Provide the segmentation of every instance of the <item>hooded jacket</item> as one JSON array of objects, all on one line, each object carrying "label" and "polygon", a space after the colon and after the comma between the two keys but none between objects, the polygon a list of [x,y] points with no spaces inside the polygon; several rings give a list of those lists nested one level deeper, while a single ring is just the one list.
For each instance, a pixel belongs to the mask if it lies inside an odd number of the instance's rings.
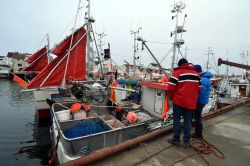
[{"label": "hooded jacket", "polygon": [[211,85],[210,78],[213,76],[211,72],[207,71],[208,72],[205,72],[200,75],[201,79],[201,91],[199,92],[198,101],[199,104],[207,104],[209,100],[210,94]]},{"label": "hooded jacket", "polygon": [[194,66],[193,64],[184,64],[180,66],[176,68],[175,68],[170,79],[168,83],[168,94],[170,99],[173,100],[173,103],[178,106],[184,108],[192,110],[195,110],[196,108],[200,86],[200,79],[199,74],[195,71]]}]

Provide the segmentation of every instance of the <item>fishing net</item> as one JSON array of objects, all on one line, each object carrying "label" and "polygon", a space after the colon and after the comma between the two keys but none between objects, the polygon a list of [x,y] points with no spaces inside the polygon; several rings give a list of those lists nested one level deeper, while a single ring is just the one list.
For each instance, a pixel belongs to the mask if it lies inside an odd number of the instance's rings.
[{"label": "fishing net", "polygon": [[81,124],[78,124],[70,128],[64,132],[65,137],[68,138],[75,138],[84,136],[92,134],[94,134],[102,132],[109,130],[107,126],[105,126],[100,120],[99,122],[93,121],[89,121]]}]

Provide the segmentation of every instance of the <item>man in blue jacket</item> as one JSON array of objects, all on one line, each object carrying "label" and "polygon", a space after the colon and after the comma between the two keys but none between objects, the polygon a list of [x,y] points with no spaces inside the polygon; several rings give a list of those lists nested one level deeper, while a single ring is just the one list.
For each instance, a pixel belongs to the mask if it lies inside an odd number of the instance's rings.
[{"label": "man in blue jacket", "polygon": [[210,89],[211,85],[210,78],[213,76],[210,71],[202,72],[202,69],[200,65],[195,65],[195,70],[200,74],[201,88],[201,89],[198,96],[197,107],[195,111],[194,112],[195,128],[195,132],[192,136],[193,138],[197,138],[201,139],[203,138],[202,131],[203,128],[202,121],[201,117],[202,111],[205,105],[209,102],[210,94]]}]

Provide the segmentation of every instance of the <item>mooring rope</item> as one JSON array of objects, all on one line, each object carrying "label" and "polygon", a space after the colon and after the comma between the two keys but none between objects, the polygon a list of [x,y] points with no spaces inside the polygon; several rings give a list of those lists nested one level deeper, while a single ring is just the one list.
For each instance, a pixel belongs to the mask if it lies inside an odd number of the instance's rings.
[{"label": "mooring rope", "polygon": [[225,157],[223,153],[220,150],[210,143],[209,143],[204,139],[191,139],[190,144],[190,145],[195,151],[195,152],[188,155],[184,157],[179,159],[172,164],[173,165],[174,165],[188,158],[197,154],[206,162],[208,166],[210,166],[210,165],[209,161],[201,154],[209,154],[213,153],[217,158],[219,160],[225,159]]},{"label": "mooring rope", "polygon": [[56,161],[57,157],[57,153],[58,145],[60,138],[62,134],[60,130],[58,130],[58,133],[55,147],[52,149],[52,156],[50,160],[49,159],[48,164],[49,166],[54,164]]}]

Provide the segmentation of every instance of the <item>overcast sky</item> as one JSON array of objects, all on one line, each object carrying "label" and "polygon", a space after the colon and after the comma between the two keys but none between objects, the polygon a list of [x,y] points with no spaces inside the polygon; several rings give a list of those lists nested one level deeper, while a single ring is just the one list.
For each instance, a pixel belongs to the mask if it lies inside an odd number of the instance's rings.
[{"label": "overcast sky", "polygon": [[[242,59],[239,54],[244,51],[250,52],[250,0],[186,0],[186,8],[183,12],[188,15],[186,19],[185,28],[187,31],[183,36],[185,43],[182,48],[187,47],[187,57],[190,62],[194,63],[198,63],[205,67],[206,59],[205,54],[209,46],[212,49],[216,60],[220,57],[226,59],[228,50],[228,56],[229,60],[241,63]],[[133,37],[130,33],[130,30],[136,30],[141,26],[140,36],[151,42],[169,43],[173,43],[173,38],[170,38],[170,32],[174,30],[175,21],[170,19],[172,15],[171,11],[174,0],[91,0],[91,14],[96,20],[94,27],[96,32],[100,33],[105,32],[105,47],[109,41],[111,45],[111,51],[113,58],[116,62],[121,63],[125,60],[132,63],[133,47]],[[49,32],[51,46],[63,39],[69,33],[73,25],[73,19],[76,13],[79,0],[0,0],[0,18],[1,22],[0,41],[0,55],[7,55],[7,52],[15,51],[33,53],[45,44],[44,37]],[[148,43],[149,47],[160,61],[171,48],[171,44]],[[153,60],[146,50],[142,51],[139,50],[137,55],[141,55],[139,61],[146,66]],[[162,62],[163,66],[169,68],[171,61],[171,54]],[[80,13],[82,17],[77,21],[77,27],[83,22],[84,10],[83,8]],[[231,72],[240,71],[233,68],[229,68]],[[224,72],[224,68],[220,68],[221,72]],[[184,55],[186,51],[182,49]]]}]

